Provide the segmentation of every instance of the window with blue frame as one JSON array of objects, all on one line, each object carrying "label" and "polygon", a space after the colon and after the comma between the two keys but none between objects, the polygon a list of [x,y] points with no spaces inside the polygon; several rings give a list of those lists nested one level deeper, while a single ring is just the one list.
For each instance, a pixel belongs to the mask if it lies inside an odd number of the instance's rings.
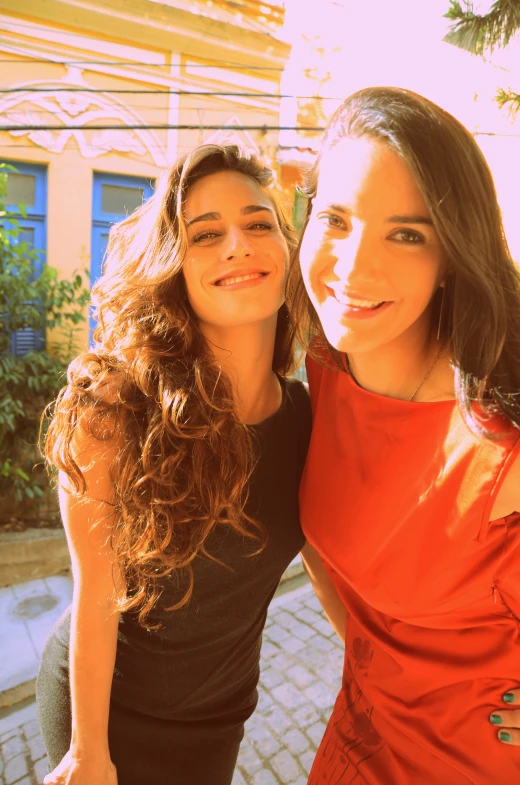
[{"label": "window with blue frame", "polygon": [[[93,192],[91,267],[91,285],[102,275],[104,260],[108,243],[109,232],[112,225],[122,220],[151,196],[154,190],[154,182],[148,179],[105,173],[94,173]],[[91,331],[95,327],[95,323],[91,315],[90,322]]]},{"label": "window with blue frame", "polygon": [[[26,243],[37,251],[35,276],[40,275],[45,260],[46,250],[47,177],[47,168],[42,165],[31,164],[15,161],[5,161],[15,168],[17,172],[7,171],[7,180],[6,207],[12,217],[16,219],[20,227],[18,242]],[[31,329],[22,329],[11,333],[11,351],[18,356],[43,349],[45,345],[45,332]],[[20,214],[18,205],[23,205],[26,213],[24,216]]]}]

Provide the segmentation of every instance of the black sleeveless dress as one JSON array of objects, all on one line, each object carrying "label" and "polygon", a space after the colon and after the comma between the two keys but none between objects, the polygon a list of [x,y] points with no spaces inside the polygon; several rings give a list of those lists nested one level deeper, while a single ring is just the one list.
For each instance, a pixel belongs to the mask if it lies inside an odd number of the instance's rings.
[{"label": "black sleeveless dress", "polygon": [[[256,708],[261,638],[269,604],[285,569],[305,543],[299,522],[298,489],[310,437],[311,415],[307,390],[300,381],[284,380],[282,406],[272,417],[252,427],[260,456],[251,479],[247,512],[263,523],[268,533],[268,543],[262,552],[252,556],[259,543],[223,527],[216,527],[208,543],[208,550],[218,561],[198,556],[194,563],[194,593],[188,605],[177,612],[164,611],[179,599],[183,586],[176,575],[164,579],[164,593],[150,617],[151,624],[160,623],[161,628],[148,633],[130,612],[121,615],[109,716],[109,741],[111,756],[118,772],[118,785],[230,785],[245,723]],[[70,747],[71,718],[68,668],[70,609],[55,624],[44,649],[37,684],[38,715],[52,771]]]}]

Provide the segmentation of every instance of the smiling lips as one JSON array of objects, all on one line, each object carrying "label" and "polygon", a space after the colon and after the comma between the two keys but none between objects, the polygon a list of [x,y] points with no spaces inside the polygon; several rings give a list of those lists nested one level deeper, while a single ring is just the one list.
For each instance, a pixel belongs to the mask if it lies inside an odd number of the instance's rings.
[{"label": "smiling lips", "polygon": [[256,271],[252,271],[238,275],[220,278],[214,282],[214,286],[225,287],[233,287],[239,284],[242,284],[250,282],[258,282],[267,276],[268,272]]},{"label": "smiling lips", "polygon": [[364,300],[352,298],[344,296],[340,296],[336,295],[336,299],[341,303],[351,308],[360,308],[365,309],[374,310],[378,308],[383,305],[385,301],[379,301],[377,302],[369,300]]},{"label": "smiling lips", "polygon": [[376,310],[387,303],[387,301],[374,301],[376,300],[351,296],[347,294],[342,290],[329,284],[327,288],[333,295],[337,302],[345,306],[350,310]]}]

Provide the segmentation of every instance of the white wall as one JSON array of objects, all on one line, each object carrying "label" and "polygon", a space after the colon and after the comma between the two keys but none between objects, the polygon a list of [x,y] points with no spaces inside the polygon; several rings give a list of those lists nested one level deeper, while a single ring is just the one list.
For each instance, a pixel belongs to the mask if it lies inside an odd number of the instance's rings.
[{"label": "white wall", "polygon": [[[338,98],[324,103],[331,114],[340,99],[361,88],[374,85],[393,85],[415,90],[434,101],[453,114],[473,132],[498,134],[494,136],[477,135],[477,140],[492,169],[504,218],[506,233],[514,258],[520,261],[520,117],[512,124],[504,110],[500,110],[493,100],[498,87],[511,87],[520,94],[520,43],[518,39],[504,51],[498,50],[488,62],[445,43],[442,39],[450,26],[444,15],[449,7],[449,0],[375,0],[368,3],[350,0],[287,0],[287,24],[294,37],[293,58],[281,89],[304,94],[313,84],[306,83],[302,72],[309,64],[309,53],[313,47],[327,47],[328,55],[325,61],[332,73],[325,94]],[[289,125],[291,106],[287,101],[285,120]],[[486,13],[489,3],[482,1],[480,11]],[[318,65],[321,59],[315,53],[313,59]]]}]

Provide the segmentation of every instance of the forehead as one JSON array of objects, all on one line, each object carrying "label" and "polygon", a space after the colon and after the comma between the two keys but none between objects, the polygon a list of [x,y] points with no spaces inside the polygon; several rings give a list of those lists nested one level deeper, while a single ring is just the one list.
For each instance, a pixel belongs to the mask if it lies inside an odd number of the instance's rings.
[{"label": "forehead", "polygon": [[208,212],[218,212],[222,214],[235,211],[252,204],[272,208],[271,199],[261,186],[252,178],[239,172],[229,171],[224,171],[208,175],[197,181],[189,188],[184,204],[184,215],[188,220]]},{"label": "forehead", "polygon": [[324,154],[320,166],[316,201],[321,204],[337,204],[355,212],[389,211],[393,214],[404,214],[411,211],[415,213],[426,210],[426,206],[420,190],[406,161],[388,146],[366,137],[356,139],[344,138]]}]

